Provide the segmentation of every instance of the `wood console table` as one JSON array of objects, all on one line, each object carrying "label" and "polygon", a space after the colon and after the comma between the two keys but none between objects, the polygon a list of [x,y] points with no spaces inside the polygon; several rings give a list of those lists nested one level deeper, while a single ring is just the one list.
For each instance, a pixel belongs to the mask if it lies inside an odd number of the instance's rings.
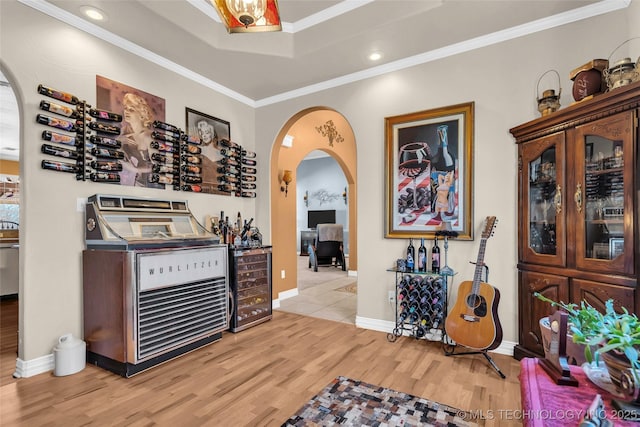
[{"label": "wood console table", "polygon": [[577,426],[583,418],[587,409],[597,394],[601,395],[605,405],[607,419],[613,421],[616,426],[638,426],[638,421],[620,420],[620,411],[612,407],[611,400],[616,397],[598,387],[589,380],[580,366],[570,366],[571,373],[579,382],[579,387],[559,386],[552,381],[539,364],[537,358],[525,358],[520,361],[521,367],[519,378],[521,386],[522,418],[523,425],[527,427],[562,427],[570,425]]}]

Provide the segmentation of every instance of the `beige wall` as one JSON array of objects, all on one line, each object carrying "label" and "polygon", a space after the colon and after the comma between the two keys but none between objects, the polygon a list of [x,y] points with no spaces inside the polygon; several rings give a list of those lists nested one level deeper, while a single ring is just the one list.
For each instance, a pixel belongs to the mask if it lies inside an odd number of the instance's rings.
[{"label": "beige wall", "polygon": [[[22,114],[21,145],[21,237],[20,332],[19,357],[24,360],[31,360],[51,353],[58,337],[68,332],[82,337],[82,278],[81,253],[84,248],[83,213],[76,211],[76,200],[98,193],[121,194],[188,200],[197,218],[202,222],[207,214],[217,214],[223,210],[233,217],[239,210],[245,218],[255,217],[254,223],[262,229],[268,227],[268,216],[255,212],[255,200],[232,197],[117,186],[76,181],[72,175],[40,169],[40,161],[44,158],[40,151],[42,126],[34,123],[41,97],[36,90],[39,83],[72,93],[95,106],[96,73],[164,98],[166,102],[166,121],[185,129],[185,106],[230,121],[232,139],[254,150],[254,113],[253,109],[73,28],[13,0],[0,1],[0,66],[15,90]],[[267,183],[258,179],[258,193],[262,198],[268,196]],[[267,167],[267,157],[258,156],[258,168]]]},{"label": "beige wall", "polygon": [[[628,9],[375,78],[310,95],[255,110],[48,17],[13,0],[0,1],[0,65],[14,87],[22,114],[21,152],[22,212],[19,357],[26,361],[50,354],[58,336],[68,332],[82,337],[82,304],[81,253],[84,247],[83,214],[76,211],[76,200],[99,192],[187,199],[200,221],[209,213],[242,211],[244,217],[255,217],[267,243],[271,242],[270,169],[272,146],[284,124],[301,110],[322,105],[337,110],[351,124],[357,146],[358,252],[358,317],[392,322],[393,315],[386,301],[387,290],[393,288],[393,276],[384,270],[405,253],[406,240],[384,239],[384,117],[475,100],[475,133],[474,222],[476,234],[485,215],[497,215],[500,221],[494,237],[488,243],[486,261],[491,268],[490,282],[503,292],[499,311],[506,341],[517,341],[516,280],[516,148],[507,129],[537,116],[534,85],[541,74],[552,67],[562,75],[563,105],[568,105],[571,91],[567,76],[570,70],[593,58],[606,58],[614,47],[631,35],[631,28],[638,28],[638,0]],[[35,91],[39,82],[67,91],[94,103],[96,73],[167,99],[167,121],[183,128],[185,106],[230,121],[234,140],[258,152],[258,199],[252,200],[76,182],[71,176],[40,169],[40,127],[34,119],[41,96]],[[467,263],[477,257],[478,239],[472,242],[451,242],[448,263],[460,273],[455,277],[452,297],[459,282],[471,278],[474,268]]]},{"label": "beige wall", "polygon": [[[451,241],[449,251],[449,264],[458,272],[451,288],[451,302],[455,297],[459,281],[472,279],[474,267],[468,261],[476,261],[479,242],[478,236],[485,216],[496,215],[499,221],[495,234],[487,243],[486,262],[490,269],[489,282],[500,290],[502,297],[499,308],[505,341],[517,342],[517,191],[517,150],[508,130],[512,127],[538,117],[535,91],[538,78],[549,69],[556,69],[561,75],[563,89],[562,106],[571,104],[571,83],[567,76],[572,69],[594,58],[606,58],[614,47],[629,36],[625,25],[627,9],[484,48],[390,74],[257,109],[256,128],[264,135],[275,135],[284,122],[296,112],[309,107],[320,105],[330,106],[342,114],[352,127],[357,145],[358,167],[358,300],[357,315],[361,323],[368,323],[372,319],[392,322],[394,314],[387,300],[387,291],[394,289],[394,275],[384,270],[392,266],[395,259],[405,256],[407,239],[384,239],[385,196],[384,149],[384,117],[467,102],[475,101],[474,194],[473,198],[475,241]],[[258,210],[268,209],[268,199],[258,199]],[[262,153],[267,154],[270,147],[261,147]],[[604,33],[593,28],[608,29]]]}]

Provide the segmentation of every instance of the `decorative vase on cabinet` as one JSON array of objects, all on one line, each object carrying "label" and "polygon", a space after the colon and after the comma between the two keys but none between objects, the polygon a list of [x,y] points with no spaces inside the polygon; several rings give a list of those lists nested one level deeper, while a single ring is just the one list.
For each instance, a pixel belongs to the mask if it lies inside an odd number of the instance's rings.
[{"label": "decorative vase on cabinet", "polygon": [[518,179],[519,204],[518,211],[519,342],[514,351],[515,358],[544,356],[539,320],[549,314],[549,306],[532,295],[538,291],[552,300],[579,303],[584,300],[603,312],[605,301],[612,298],[617,308],[624,306],[638,313],[640,306],[636,293],[637,279],[640,264],[638,206],[640,201],[638,164],[638,117],[640,105],[640,82],[630,85],[569,107],[510,129],[518,145],[519,174]]}]

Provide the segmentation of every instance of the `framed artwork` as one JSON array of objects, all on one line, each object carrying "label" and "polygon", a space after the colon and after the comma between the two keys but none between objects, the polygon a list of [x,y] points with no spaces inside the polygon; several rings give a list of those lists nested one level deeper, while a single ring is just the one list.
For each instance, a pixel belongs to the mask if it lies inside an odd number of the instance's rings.
[{"label": "framed artwork", "polygon": [[117,138],[122,144],[122,150],[125,156],[122,162],[123,170],[119,172],[121,185],[137,186],[164,189],[166,185],[150,182],[153,163],[150,157],[150,145],[153,140],[152,133],[154,120],[165,122],[165,99],[156,96],[118,82],[96,75],[97,108],[114,112],[122,115],[121,132]]},{"label": "framed artwork", "polygon": [[186,131],[189,136],[199,139],[201,142],[202,154],[202,193],[231,195],[230,193],[219,190],[219,182],[218,177],[223,174],[217,171],[220,164],[217,162],[222,159],[220,140],[225,139],[230,140],[230,123],[220,119],[194,110],[186,107]]},{"label": "framed artwork", "polygon": [[386,213],[386,223],[385,238],[433,237],[438,230],[456,231],[460,240],[473,240],[472,217],[473,135],[474,103],[470,102],[441,108],[385,118]]}]

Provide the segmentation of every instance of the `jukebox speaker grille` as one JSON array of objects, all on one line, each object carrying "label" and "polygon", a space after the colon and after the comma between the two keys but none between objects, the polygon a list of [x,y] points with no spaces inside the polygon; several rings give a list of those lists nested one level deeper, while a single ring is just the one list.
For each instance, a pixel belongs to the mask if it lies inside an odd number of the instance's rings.
[{"label": "jukebox speaker grille", "polygon": [[200,281],[145,291],[139,292],[138,327],[139,338],[137,359],[141,360],[165,352],[208,334],[217,333],[227,328],[227,306],[226,281],[225,276],[211,280]]}]

